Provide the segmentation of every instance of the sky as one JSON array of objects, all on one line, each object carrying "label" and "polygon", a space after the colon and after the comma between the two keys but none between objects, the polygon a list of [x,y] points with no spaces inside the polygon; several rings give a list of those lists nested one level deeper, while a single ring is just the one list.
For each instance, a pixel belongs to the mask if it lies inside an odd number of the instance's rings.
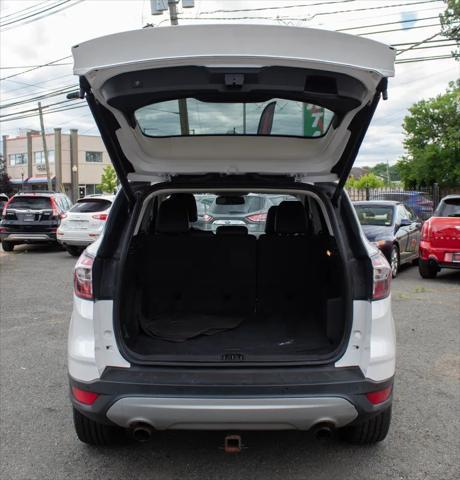
[{"label": "sky", "polygon": [[[0,0],[0,107],[61,88],[76,85],[78,80],[72,73],[72,58],[67,58],[72,46],[86,40],[113,33],[141,28],[148,23],[161,27],[169,24],[168,14],[151,16],[149,0]],[[301,26],[335,30],[365,27],[346,31],[352,34],[397,30],[392,32],[370,34],[364,37],[391,44],[422,42],[440,31],[438,16],[445,8],[442,0],[345,0],[341,2],[330,0],[195,0],[195,7],[185,9],[179,4],[179,23],[184,24],[211,23],[256,23]],[[389,81],[388,100],[380,103],[355,164],[361,166],[384,162],[395,163],[404,152],[402,123],[409,107],[417,101],[435,96],[445,91],[449,82],[460,77],[460,63],[451,58],[420,62],[396,64],[396,76]],[[60,126],[64,132],[76,127],[81,134],[98,134],[88,108],[84,107],[43,115],[47,131]],[[31,110],[29,118],[0,123],[1,134],[15,136],[23,129],[39,129],[39,120],[34,111],[36,101],[12,107],[3,108],[0,115],[12,114]],[[448,54],[454,47],[412,49],[397,56],[398,60]],[[44,110],[61,106],[45,107],[65,100],[65,95],[43,99]],[[42,65],[61,58],[57,65],[35,69],[29,72],[21,73],[33,66]],[[257,9],[251,11],[215,12],[221,10]],[[438,43],[422,44],[435,47]],[[4,78],[18,73],[22,74],[9,78]],[[40,16],[33,14],[45,10]],[[432,40],[443,39],[439,35]]]}]

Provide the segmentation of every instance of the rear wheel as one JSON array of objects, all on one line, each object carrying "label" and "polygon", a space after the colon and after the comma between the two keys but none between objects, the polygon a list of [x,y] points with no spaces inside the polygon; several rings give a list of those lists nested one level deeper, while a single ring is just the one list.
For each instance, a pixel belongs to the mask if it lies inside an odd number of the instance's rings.
[{"label": "rear wheel", "polygon": [[14,243],[7,241],[3,241],[1,242],[3,250],[6,252],[10,252],[14,250]]},{"label": "rear wheel", "polygon": [[399,250],[397,245],[393,245],[390,255],[390,263],[392,274],[392,276],[394,279],[397,275],[399,270],[400,264],[400,259]]},{"label": "rear wheel", "polygon": [[391,406],[377,415],[357,425],[340,429],[341,438],[347,442],[359,445],[373,444],[384,440],[388,433],[391,421]]},{"label": "rear wheel", "polygon": [[82,248],[74,246],[67,246],[65,247],[67,251],[71,256],[78,257],[80,256],[82,252]]},{"label": "rear wheel", "polygon": [[114,445],[124,443],[127,438],[124,429],[98,423],[82,415],[77,409],[73,408],[73,419],[76,433],[80,441],[91,445],[102,446]]},{"label": "rear wheel", "polygon": [[438,269],[436,265],[430,264],[430,262],[420,259],[419,260],[419,272],[422,278],[435,278],[438,272]]}]

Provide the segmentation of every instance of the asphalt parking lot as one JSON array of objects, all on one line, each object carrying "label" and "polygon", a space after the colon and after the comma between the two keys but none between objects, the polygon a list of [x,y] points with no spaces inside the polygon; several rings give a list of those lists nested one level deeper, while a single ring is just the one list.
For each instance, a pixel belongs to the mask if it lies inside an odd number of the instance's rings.
[{"label": "asphalt parking lot", "polygon": [[224,434],[219,432],[161,432],[151,443],[112,448],[91,448],[79,442],[73,431],[66,373],[66,337],[72,302],[72,268],[76,261],[65,252],[49,247],[19,247],[12,253],[0,252],[0,477],[5,480],[60,479],[216,479],[266,478],[275,479],[456,479],[460,477],[460,292],[460,272],[444,271],[434,280],[421,280],[415,267],[405,268],[393,284],[393,307],[397,330],[398,362],[392,427],[386,441],[374,447],[352,447],[333,439],[322,444],[305,432],[243,433],[244,451],[237,455],[226,455],[222,449]]}]

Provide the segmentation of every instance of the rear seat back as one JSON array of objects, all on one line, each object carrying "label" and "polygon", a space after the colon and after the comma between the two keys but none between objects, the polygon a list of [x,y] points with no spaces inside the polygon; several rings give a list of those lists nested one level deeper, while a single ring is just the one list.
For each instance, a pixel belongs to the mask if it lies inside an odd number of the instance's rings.
[{"label": "rear seat back", "polygon": [[258,294],[258,310],[266,314],[278,312],[301,312],[308,311],[311,307],[309,300],[313,294],[313,288],[316,270],[314,256],[311,250],[307,214],[302,202],[290,201],[280,203],[276,212],[274,234],[262,235],[258,241],[258,270],[257,274]]},{"label": "rear seat back", "polygon": [[190,231],[189,212],[182,200],[171,198],[164,201],[160,206],[156,228],[156,234],[151,237],[149,249],[147,284],[147,292],[144,298],[144,314],[151,316],[167,313],[237,314],[248,314],[253,312],[255,303],[256,253],[256,239],[245,232],[220,230],[217,235],[195,235]]}]

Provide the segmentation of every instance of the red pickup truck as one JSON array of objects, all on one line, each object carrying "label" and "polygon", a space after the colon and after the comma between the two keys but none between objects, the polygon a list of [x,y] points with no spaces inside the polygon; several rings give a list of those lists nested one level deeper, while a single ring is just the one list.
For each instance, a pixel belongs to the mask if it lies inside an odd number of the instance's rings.
[{"label": "red pickup truck", "polygon": [[432,217],[425,222],[422,228],[420,246],[419,270],[420,274],[423,278],[434,278],[441,268],[447,268],[460,269],[460,195],[450,195],[443,198]]}]

